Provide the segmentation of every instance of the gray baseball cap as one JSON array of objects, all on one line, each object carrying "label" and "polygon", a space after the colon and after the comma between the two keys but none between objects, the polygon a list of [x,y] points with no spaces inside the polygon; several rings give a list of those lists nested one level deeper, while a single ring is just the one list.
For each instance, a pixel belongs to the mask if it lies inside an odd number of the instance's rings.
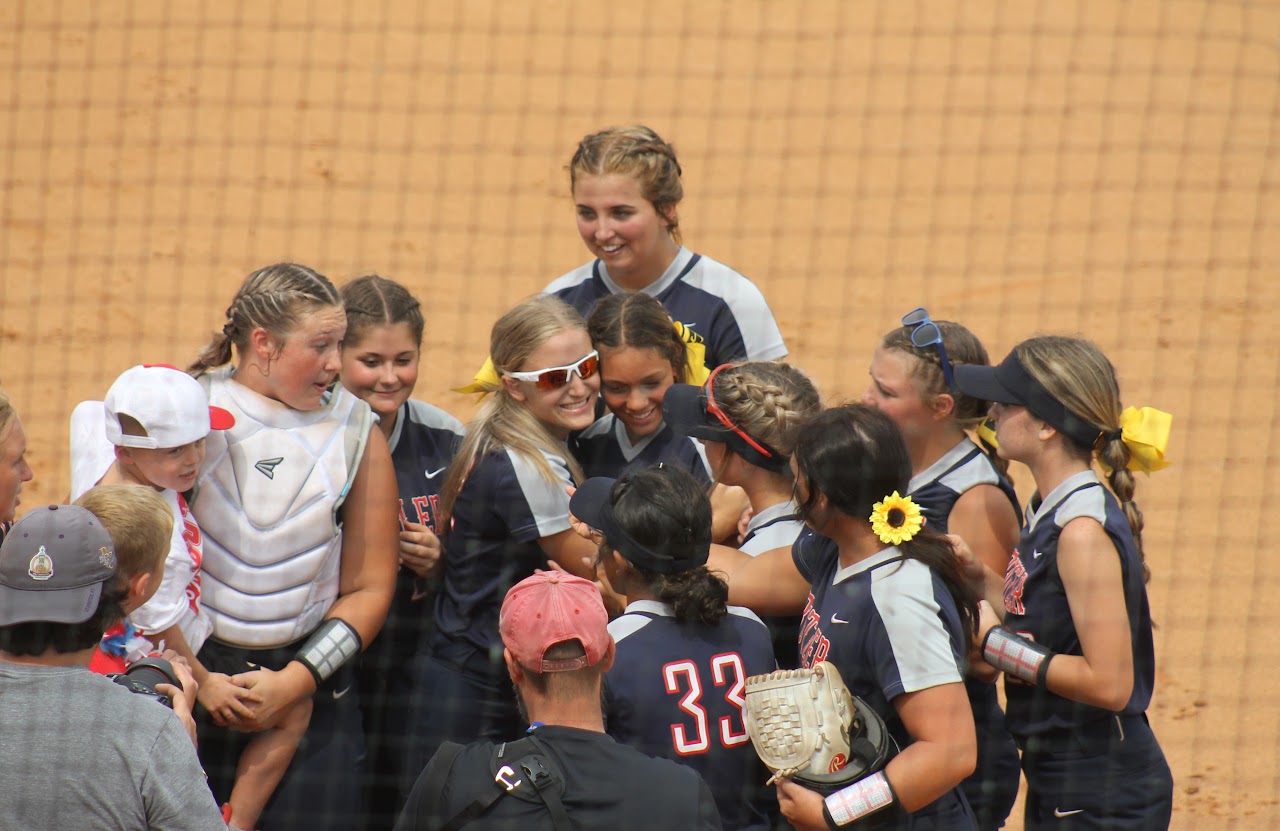
[{"label": "gray baseball cap", "polygon": [[0,545],[0,627],[27,622],[80,623],[89,619],[97,610],[105,583],[116,575],[117,560],[109,533],[96,516],[86,509],[71,505],[50,505],[34,509],[13,525]]}]

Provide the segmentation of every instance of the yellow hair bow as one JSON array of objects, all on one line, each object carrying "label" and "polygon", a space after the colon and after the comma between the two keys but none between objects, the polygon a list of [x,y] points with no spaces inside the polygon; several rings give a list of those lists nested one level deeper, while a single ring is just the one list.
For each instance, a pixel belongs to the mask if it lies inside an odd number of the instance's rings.
[{"label": "yellow hair bow", "polygon": [[467,394],[483,394],[497,391],[501,386],[502,381],[490,357],[487,356],[483,365],[469,384],[452,389],[456,392]]},{"label": "yellow hair bow", "polygon": [[[1148,407],[1141,408],[1127,407],[1120,416],[1121,437],[1131,453],[1127,469],[1136,471],[1140,470],[1149,473],[1162,469],[1171,463],[1164,459],[1172,423],[1172,414]],[[1102,464],[1103,469],[1109,471],[1109,466]]]},{"label": "yellow hair bow", "polygon": [[998,448],[999,444],[997,438],[996,433],[989,418],[980,422],[975,429],[975,432],[981,441],[993,448]]},{"label": "yellow hair bow", "polygon": [[697,386],[702,386],[710,376],[710,371],[705,364],[706,348],[704,339],[682,323],[678,321],[673,321],[675,330],[685,344],[686,352],[685,383]]},{"label": "yellow hair bow", "polygon": [[[705,343],[702,337],[678,321],[673,321],[673,326],[686,347],[686,383],[700,386],[705,383],[710,373],[705,364]],[[490,357],[486,357],[484,364],[470,383],[451,390],[466,394],[482,394],[496,392],[503,382]]]}]

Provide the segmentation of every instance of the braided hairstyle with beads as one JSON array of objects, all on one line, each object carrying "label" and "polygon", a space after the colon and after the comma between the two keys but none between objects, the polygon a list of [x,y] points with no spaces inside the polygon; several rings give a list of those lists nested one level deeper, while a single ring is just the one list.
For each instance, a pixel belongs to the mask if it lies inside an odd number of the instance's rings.
[{"label": "braided hairstyle with beads", "polygon": [[187,371],[196,378],[233,360],[233,347],[242,351],[248,347],[250,335],[254,329],[261,328],[268,332],[277,343],[282,343],[305,316],[321,308],[336,306],[342,308],[342,300],[336,288],[327,278],[307,266],[289,263],[279,263],[256,270],[246,278],[225,313],[226,321],[221,329],[201,351]]}]

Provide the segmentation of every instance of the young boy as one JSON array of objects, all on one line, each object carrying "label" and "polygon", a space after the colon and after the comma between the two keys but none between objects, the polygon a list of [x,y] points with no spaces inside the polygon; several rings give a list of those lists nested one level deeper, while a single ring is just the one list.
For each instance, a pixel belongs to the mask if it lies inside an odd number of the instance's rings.
[{"label": "young boy", "polygon": [[[240,718],[249,716],[261,698],[225,674],[209,671],[195,657],[213,628],[200,606],[200,574],[203,552],[200,530],[183,496],[194,484],[205,455],[205,438],[211,429],[227,429],[235,425],[231,413],[208,404],[207,395],[198,381],[172,366],[148,365],[130,368],[115,381],[103,402],[81,402],[72,414],[72,497],[96,484],[130,483],[148,486],[166,500],[173,518],[173,530],[155,595],[130,610],[124,631],[106,636],[101,652],[116,652],[122,664],[162,647],[172,649],[187,660],[199,685],[198,701],[220,727],[234,727]],[[310,701],[290,710],[275,728],[260,733],[247,745],[238,763],[236,781],[224,812],[231,828],[251,829],[289,765],[310,718]],[[126,575],[123,557],[119,573]]]}]

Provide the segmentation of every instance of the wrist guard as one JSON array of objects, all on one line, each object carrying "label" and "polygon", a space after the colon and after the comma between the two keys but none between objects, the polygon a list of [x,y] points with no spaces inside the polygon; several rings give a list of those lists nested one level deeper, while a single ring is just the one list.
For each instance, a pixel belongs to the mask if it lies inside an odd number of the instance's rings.
[{"label": "wrist guard", "polygon": [[349,623],[337,618],[328,618],[322,622],[300,649],[294,659],[301,663],[312,673],[318,687],[344,664],[359,654],[362,648],[362,641],[357,631]]},{"label": "wrist guard", "polygon": [[824,816],[830,828],[839,828],[894,804],[897,800],[896,795],[883,771],[878,771],[824,798]]},{"label": "wrist guard", "polygon": [[987,663],[1008,674],[1030,684],[1043,687],[1049,663],[1054,653],[1042,646],[1020,636],[1004,626],[996,626],[991,629],[983,640],[982,654]]}]

